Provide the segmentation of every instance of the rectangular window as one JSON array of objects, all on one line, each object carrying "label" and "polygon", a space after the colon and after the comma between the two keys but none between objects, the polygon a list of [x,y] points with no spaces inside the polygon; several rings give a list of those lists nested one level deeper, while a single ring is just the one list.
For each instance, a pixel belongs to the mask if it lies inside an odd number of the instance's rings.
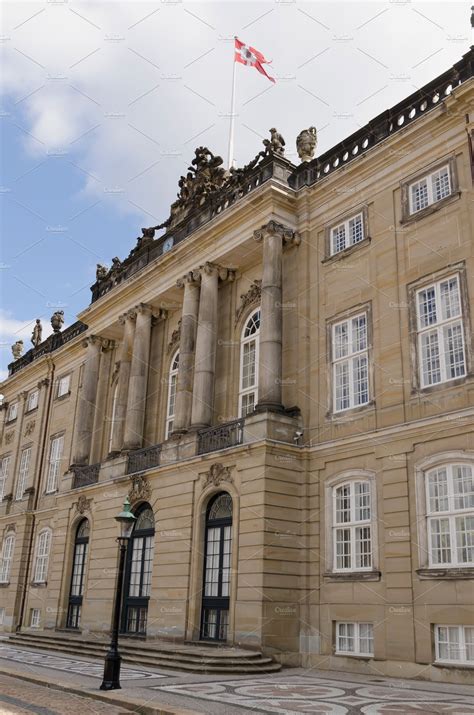
[{"label": "rectangular window", "polygon": [[37,408],[38,404],[38,398],[39,394],[38,390],[34,390],[28,394],[27,404],[26,411],[29,412]]},{"label": "rectangular window", "polygon": [[453,626],[435,625],[435,632],[436,661],[442,662],[474,665],[474,626]]},{"label": "rectangular window", "polygon": [[4,625],[5,617],[5,609],[4,607],[0,607],[0,626],[3,625]]},{"label": "rectangular window", "polygon": [[40,609],[34,608],[30,610],[30,627],[34,628],[38,628],[40,625]]},{"label": "rectangular window", "polygon": [[408,185],[409,205],[409,210],[411,215],[415,214],[420,211],[450,195],[452,192],[452,187],[449,166],[448,164],[414,182]]},{"label": "rectangular window", "polygon": [[355,571],[372,569],[372,538],[370,485],[368,481],[352,481],[333,489],[333,513],[334,571]]},{"label": "rectangular window", "polygon": [[46,489],[46,493],[48,493],[56,491],[58,487],[58,480],[59,476],[64,442],[64,435],[57,436],[51,440],[49,462]]},{"label": "rectangular window", "polygon": [[51,532],[46,530],[41,532],[38,537],[37,551],[36,556],[34,576],[34,583],[42,583],[46,582],[49,560],[49,556],[51,541]]},{"label": "rectangular window", "polygon": [[349,247],[363,240],[365,236],[363,212],[360,212],[330,229],[330,254],[333,255],[340,252]]},{"label": "rectangular window", "polygon": [[18,410],[18,402],[14,402],[9,405],[9,406],[7,414],[7,422],[11,422],[17,418]]},{"label": "rectangular window", "polygon": [[57,397],[60,397],[68,394],[69,393],[70,381],[70,375],[68,375],[61,377],[58,381],[57,393]]},{"label": "rectangular window", "polygon": [[11,459],[11,455],[7,455],[9,456],[3,457],[0,461],[0,501],[2,501],[5,494],[6,484],[8,477]]},{"label": "rectangular window", "polygon": [[17,484],[15,498],[17,500],[21,500],[27,483],[30,462],[31,454],[31,447],[28,447],[22,450],[21,454],[19,470]]},{"label": "rectangular window", "polygon": [[374,656],[373,631],[373,623],[343,622],[338,622],[336,625],[336,654],[344,654],[364,656]]},{"label": "rectangular window", "polygon": [[349,319],[336,323],[332,327],[333,386],[334,411],[338,412],[363,405],[369,403],[368,346],[367,313],[362,313]]},{"label": "rectangular window", "polygon": [[4,540],[1,554],[0,565],[0,583],[9,583],[10,578],[10,574],[13,556],[15,537],[13,534],[9,534]]},{"label": "rectangular window", "polygon": [[455,379],[466,375],[466,361],[459,274],[458,274],[419,289],[416,293],[416,311],[418,338],[418,352],[420,379],[421,386],[426,387]]}]

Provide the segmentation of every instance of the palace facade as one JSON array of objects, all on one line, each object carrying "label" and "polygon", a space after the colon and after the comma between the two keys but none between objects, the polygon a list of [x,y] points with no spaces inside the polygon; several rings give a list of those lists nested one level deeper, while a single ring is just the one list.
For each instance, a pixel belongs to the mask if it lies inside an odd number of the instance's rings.
[{"label": "palace facade", "polygon": [[224,173],[219,158],[200,147],[166,223],[146,230],[124,262],[114,258],[111,270],[99,265],[91,303],[71,326],[56,333],[10,364],[3,391],[0,455],[0,628],[5,632],[106,633],[110,628],[118,557],[116,516],[127,495],[137,518],[128,550],[122,618],[122,632],[139,638],[226,643],[265,652],[285,664],[465,683],[474,664],[473,578],[474,574],[474,390],[472,324],[474,309],[473,181],[474,177],[473,48],[455,66],[324,154],[295,166],[274,139],[247,167]]}]

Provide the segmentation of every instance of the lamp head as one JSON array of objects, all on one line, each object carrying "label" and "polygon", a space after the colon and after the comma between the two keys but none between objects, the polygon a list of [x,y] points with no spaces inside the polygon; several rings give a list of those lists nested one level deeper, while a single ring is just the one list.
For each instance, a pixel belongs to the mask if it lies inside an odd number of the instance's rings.
[{"label": "lamp head", "polygon": [[132,512],[130,503],[127,496],[125,500],[123,507],[123,511],[118,514],[115,519],[120,525],[121,535],[120,533],[120,538],[125,539],[129,539],[131,535],[134,525],[136,518]]}]

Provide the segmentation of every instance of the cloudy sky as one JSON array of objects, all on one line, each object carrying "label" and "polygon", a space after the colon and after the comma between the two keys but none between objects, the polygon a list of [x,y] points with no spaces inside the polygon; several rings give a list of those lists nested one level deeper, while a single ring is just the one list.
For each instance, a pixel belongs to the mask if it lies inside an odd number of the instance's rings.
[{"label": "cloudy sky", "polygon": [[287,140],[287,156],[296,162],[295,137],[303,127],[317,126],[320,154],[453,64],[470,48],[470,2],[390,0],[386,2],[304,2],[288,0],[265,2],[183,2],[179,0],[156,0],[152,2],[81,2],[62,0],[2,4],[0,110],[3,151],[1,189],[2,254],[0,259],[2,294],[0,317],[2,377],[11,357],[10,344],[22,337],[27,350],[35,317],[41,317],[47,336],[50,316],[59,307],[65,311],[66,325],[73,322],[78,311],[88,304],[97,261],[108,265],[112,256],[125,257],[141,232],[139,228],[164,221],[177,191],[177,179],[190,163],[195,146],[204,145],[226,158],[227,150],[234,34],[272,59],[271,71],[277,80],[275,86],[253,69],[237,65],[236,160],[239,166],[255,156],[271,126],[276,126]]}]

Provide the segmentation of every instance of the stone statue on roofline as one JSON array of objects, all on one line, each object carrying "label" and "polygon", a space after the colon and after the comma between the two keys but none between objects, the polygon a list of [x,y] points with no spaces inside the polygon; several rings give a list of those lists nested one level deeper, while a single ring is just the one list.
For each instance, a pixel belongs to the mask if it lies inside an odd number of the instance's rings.
[{"label": "stone statue on roofline", "polygon": [[42,340],[42,329],[43,331],[42,325],[40,319],[36,319],[32,334],[31,341],[34,347],[38,347]]},{"label": "stone statue on roofline", "polygon": [[96,281],[100,282],[98,281],[104,280],[108,273],[108,271],[107,267],[102,264],[97,263],[96,268]]},{"label": "stone statue on roofline", "polygon": [[14,360],[16,360],[20,358],[23,352],[23,340],[19,339],[11,346],[12,353]]},{"label": "stone statue on roofline", "polygon": [[296,140],[296,146],[298,155],[302,162],[310,162],[314,157],[315,151],[317,144],[317,129],[312,125],[309,129],[305,129],[300,132]]},{"label": "stone statue on roofline", "polygon": [[285,141],[283,137],[276,128],[272,128],[269,130],[270,134],[270,140],[264,139],[263,143],[268,153],[272,153],[276,155],[283,156],[284,154]]}]

